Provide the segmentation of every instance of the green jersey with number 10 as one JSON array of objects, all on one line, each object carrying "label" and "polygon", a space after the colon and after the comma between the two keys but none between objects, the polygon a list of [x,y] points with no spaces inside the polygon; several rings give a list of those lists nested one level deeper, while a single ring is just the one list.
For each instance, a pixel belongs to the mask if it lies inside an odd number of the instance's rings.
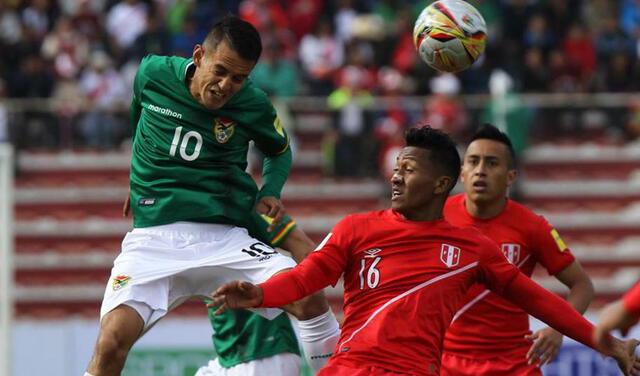
[{"label": "green jersey with number 10", "polygon": [[[220,110],[210,110],[196,101],[189,91],[185,80],[188,69],[195,69],[191,59],[150,55],[143,59],[136,74],[131,112],[132,125],[134,129],[133,148],[130,177],[131,201],[134,217],[134,227],[145,227],[183,221],[214,223],[226,223],[243,226],[257,199],[266,196],[280,197],[280,193],[291,167],[291,153],[288,143],[288,137],[281,125],[274,109],[265,93],[253,85],[248,79],[240,90]],[[263,178],[264,185],[259,191],[252,177],[246,172],[248,147],[251,139],[265,155]]]}]

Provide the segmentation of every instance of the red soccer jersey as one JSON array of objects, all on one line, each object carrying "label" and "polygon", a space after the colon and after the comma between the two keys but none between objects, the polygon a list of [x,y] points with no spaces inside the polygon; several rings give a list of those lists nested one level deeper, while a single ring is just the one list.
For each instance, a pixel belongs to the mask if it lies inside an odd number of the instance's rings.
[{"label": "red soccer jersey", "polygon": [[[551,275],[558,273],[574,261],[574,257],[559,236],[556,230],[542,217],[512,200],[508,200],[504,209],[498,216],[488,219],[478,219],[469,215],[465,207],[465,195],[461,194],[448,198],[444,211],[445,218],[453,225],[463,227],[473,226],[498,244],[504,255],[526,275],[530,277],[537,263],[543,265]],[[490,291],[484,285],[475,285],[468,292],[445,337],[444,351],[469,356],[477,356],[493,357],[498,353],[502,355],[508,352],[526,353],[532,344],[523,337],[530,332],[528,314],[518,307]]]},{"label": "red soccer jersey", "polygon": [[638,282],[633,288],[624,295],[623,299],[623,303],[625,307],[629,312],[632,315],[636,317],[640,317],[640,282]]},{"label": "red soccer jersey", "polygon": [[[503,255],[494,243],[475,229],[456,228],[444,220],[421,222],[408,221],[391,209],[364,214],[350,215],[337,224],[317,251],[311,253],[307,259],[291,272],[289,276],[298,275],[297,281],[287,280],[284,288],[290,289],[301,288],[300,296],[330,284],[335,285],[344,272],[344,321],[339,342],[329,364],[357,368],[373,366],[409,375],[439,374],[442,340],[451,319],[459,307],[466,292],[475,282],[482,282],[498,292],[507,287],[520,273]],[[266,282],[263,286],[263,306],[277,306],[283,303],[278,301],[286,292]],[[290,277],[285,273],[272,279]],[[309,274],[298,273],[307,270]]]}]

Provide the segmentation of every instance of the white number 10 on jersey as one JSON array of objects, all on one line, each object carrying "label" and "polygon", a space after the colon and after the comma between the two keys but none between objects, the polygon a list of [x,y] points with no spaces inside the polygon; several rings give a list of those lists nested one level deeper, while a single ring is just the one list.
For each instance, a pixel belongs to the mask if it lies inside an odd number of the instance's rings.
[{"label": "white number 10 on jersey", "polygon": [[[189,131],[182,137],[182,132],[183,127],[180,126],[175,129],[174,137],[172,141],[171,146],[169,154],[174,157],[178,148],[178,144],[180,144],[179,153],[181,158],[187,161],[192,161],[198,158],[202,146],[203,140],[201,135],[196,131]],[[196,142],[195,146],[192,153],[190,154],[187,153],[187,147],[191,139],[195,138]],[[180,138],[182,138],[182,142],[180,143]]]}]

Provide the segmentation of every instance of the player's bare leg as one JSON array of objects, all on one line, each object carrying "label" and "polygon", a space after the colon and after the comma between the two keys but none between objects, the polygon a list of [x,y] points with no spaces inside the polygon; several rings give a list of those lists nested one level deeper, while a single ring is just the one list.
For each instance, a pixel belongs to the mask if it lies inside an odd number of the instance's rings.
[{"label": "player's bare leg", "polygon": [[120,375],[125,363],[129,350],[140,336],[144,327],[144,323],[137,311],[130,307],[125,305],[121,305],[108,313],[102,318],[97,342],[95,346],[93,355],[86,372],[94,376],[115,376]]}]

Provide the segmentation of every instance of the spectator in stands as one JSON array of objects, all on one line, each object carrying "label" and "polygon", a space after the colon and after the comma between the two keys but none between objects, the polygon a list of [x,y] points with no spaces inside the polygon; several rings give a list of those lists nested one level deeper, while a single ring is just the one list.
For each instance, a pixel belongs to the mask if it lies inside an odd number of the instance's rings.
[{"label": "spectator in stands", "polygon": [[165,55],[170,54],[170,45],[171,43],[169,34],[165,28],[163,20],[160,19],[160,15],[155,14],[149,17],[149,18],[144,32],[138,36],[130,48],[128,54],[129,58],[140,60],[148,54]]},{"label": "spectator in stands", "polygon": [[[3,68],[7,76],[18,70],[21,63],[22,53],[24,41],[24,35],[19,15],[14,6],[10,5],[5,1],[0,1],[0,51],[13,51],[13,53],[0,53],[0,76],[3,76]],[[10,89],[8,94],[11,95]]]},{"label": "spectator in stands", "polygon": [[555,49],[550,52],[549,58],[550,74],[550,90],[557,92],[563,92],[567,93],[576,92],[579,90],[579,73],[572,70],[568,63],[568,62],[563,50],[559,49]]},{"label": "spectator in stands", "polygon": [[609,0],[590,0],[592,1],[583,2],[582,7],[581,17],[586,27],[594,36],[598,36],[604,29],[606,20],[613,18],[617,18],[618,14],[618,10],[617,8],[618,2]]},{"label": "spectator in stands", "polygon": [[68,78],[76,78],[81,70],[87,62],[89,50],[89,44],[87,38],[73,27],[72,20],[66,17],[61,17],[57,21],[53,31],[46,36],[42,45],[42,54],[45,59],[52,62],[55,74],[59,77]]},{"label": "spectator in stands", "polygon": [[3,0],[0,4],[0,42],[4,46],[15,46],[23,39],[23,33],[20,18],[15,8]]},{"label": "spectator in stands", "polygon": [[173,36],[171,40],[171,54],[172,54],[184,57],[189,57],[192,53],[193,46],[203,40],[207,33],[200,33],[198,30],[198,26],[196,20],[193,16],[189,16],[184,21],[181,31]]},{"label": "spectator in stands", "polygon": [[519,67],[517,63],[521,57],[522,47],[521,45],[524,38],[525,31],[530,17],[533,12],[533,6],[526,0],[512,0],[504,4],[503,8],[502,27],[502,35],[504,39],[502,47],[504,55],[503,60],[505,63],[505,69],[511,73],[517,71]]},{"label": "spectator in stands", "polygon": [[334,15],[334,22],[336,29],[336,37],[340,42],[345,43],[351,39],[352,33],[352,26],[354,21],[358,14],[354,7],[354,0],[337,0],[337,9]]},{"label": "spectator in stands", "polygon": [[566,35],[568,29],[575,20],[576,16],[575,10],[580,8],[580,4],[581,0],[546,0],[541,4],[542,12],[550,27],[552,33],[560,38]]},{"label": "spectator in stands", "polygon": [[22,11],[22,21],[27,38],[37,44],[41,42],[51,28],[56,15],[53,13],[52,6],[48,0],[32,0],[29,6]]},{"label": "spectator in stands", "polygon": [[631,60],[629,56],[623,53],[618,53],[609,58],[604,68],[600,86],[599,89],[606,92],[629,92],[638,89],[637,79],[640,77],[635,76]]},{"label": "spectator in stands", "polygon": [[145,31],[149,11],[147,5],[139,0],[122,0],[108,11],[106,18],[106,29],[112,41],[111,48],[119,60],[122,55],[134,42],[138,36]]},{"label": "spectator in stands", "polygon": [[457,77],[450,73],[443,73],[431,79],[430,83],[430,87],[432,94],[423,105],[423,117],[419,122],[422,124],[429,124],[432,128],[441,130],[451,135],[458,136],[463,132],[466,125],[466,117],[465,110],[457,96],[460,91],[460,83]]},{"label": "spectator in stands", "polygon": [[221,10],[222,5],[222,1],[196,0],[191,15],[196,21],[199,33],[206,34],[216,20],[228,13]]},{"label": "spectator in stands", "polygon": [[636,0],[623,0],[620,10],[620,24],[622,28],[629,37],[636,39],[640,39],[640,1]]},{"label": "spectator in stands", "polygon": [[537,48],[532,48],[525,51],[525,54],[523,71],[521,77],[522,83],[521,88],[523,92],[535,92],[539,93],[546,92],[549,80],[549,73],[546,63],[545,65],[543,54],[541,50]]},{"label": "spectator in stands", "polygon": [[[54,78],[42,58],[39,54],[27,55],[23,60],[19,71],[7,77],[9,93],[11,97],[39,99],[37,98],[50,98],[55,84]],[[54,117],[44,108],[31,105],[24,113],[24,123],[16,132],[16,141],[20,147],[27,144],[35,146],[46,147],[53,147],[58,145],[58,131],[56,122]]]},{"label": "spectator in stands", "polygon": [[288,22],[290,26],[290,29],[294,34],[298,42],[306,35],[311,33],[317,23],[324,6],[325,0],[285,0],[284,4],[285,4],[284,8],[288,18]]},{"label": "spectator in stands", "polygon": [[542,14],[535,14],[530,18],[526,29],[524,33],[523,42],[523,48],[537,48],[547,53],[556,43],[555,36],[549,28],[546,20]]},{"label": "spectator in stands", "polygon": [[96,8],[94,8],[90,0],[78,0],[77,10],[71,15],[71,21],[76,31],[87,38],[90,44],[95,44],[100,42],[104,35],[104,31],[101,17]]},{"label": "spectator in stands", "polygon": [[[411,24],[413,19],[411,13],[406,9],[400,12],[395,20],[394,33],[388,34],[382,52],[386,54],[390,59],[390,65],[401,73],[406,74],[412,69],[419,57],[415,49],[413,42],[413,36]],[[388,53],[393,50],[392,54]]]},{"label": "spectator in stands", "polygon": [[569,28],[566,38],[564,38],[562,47],[567,61],[568,68],[577,73],[578,81],[581,91],[586,91],[591,86],[596,65],[596,60],[595,49],[590,35],[581,24],[575,23]]},{"label": "spectator in stands", "polygon": [[366,163],[374,159],[371,146],[373,141],[368,128],[370,114],[369,110],[373,103],[373,98],[370,92],[366,90],[366,72],[355,66],[348,66],[342,71],[340,87],[328,96],[328,105],[334,114],[334,125],[336,134],[334,174],[339,177],[363,177],[367,172]]},{"label": "spectator in stands", "polygon": [[302,65],[305,82],[311,95],[328,95],[333,89],[332,75],[344,62],[343,44],[333,35],[331,23],[327,20],[321,19],[316,26],[313,33],[304,36],[300,43],[299,54]]},{"label": "spectator in stands", "polygon": [[122,124],[117,119],[114,113],[117,109],[125,110],[128,92],[119,73],[113,68],[111,60],[107,54],[102,51],[97,51],[92,54],[89,66],[81,78],[80,86],[89,101],[89,108],[85,116],[83,126],[83,132],[88,146],[96,148],[111,148],[116,146],[117,137],[123,133]]},{"label": "spectator in stands", "polygon": [[298,95],[299,83],[298,71],[295,63],[285,58],[281,53],[282,49],[279,45],[277,40],[272,40],[269,44],[265,43],[265,47],[261,58],[252,72],[251,78],[256,85],[271,96],[286,98]]},{"label": "spectator in stands", "polygon": [[265,30],[272,24],[276,26],[276,28],[289,28],[289,21],[283,8],[277,0],[243,0],[239,9],[239,17],[251,23],[257,30],[261,32]]},{"label": "spectator in stands", "polygon": [[192,14],[194,6],[194,0],[176,0],[167,8],[166,13],[166,26],[169,33],[173,35],[180,33],[183,28],[183,25],[187,17],[188,17]]},{"label": "spectator in stands", "polygon": [[8,77],[8,87],[9,96],[20,98],[46,98],[50,97],[54,87],[55,82],[43,59],[37,53],[24,57],[20,66],[20,70],[14,74]]},{"label": "spectator in stands", "polygon": [[386,67],[379,71],[379,79],[381,91],[381,95],[386,98],[386,105],[383,110],[378,111],[374,123],[374,136],[379,145],[378,150],[378,158],[379,174],[386,183],[391,177],[396,164],[396,158],[401,149],[404,147],[404,134],[407,124],[413,124],[410,112],[406,107],[403,95],[405,94],[407,86],[402,74],[395,69]]},{"label": "spectator in stands", "polygon": [[595,43],[597,56],[601,61],[605,62],[615,54],[620,53],[624,53],[632,56],[634,53],[635,45],[632,39],[627,36],[624,31],[620,28],[618,20],[616,17],[608,17],[603,22],[603,28],[598,35]]}]

